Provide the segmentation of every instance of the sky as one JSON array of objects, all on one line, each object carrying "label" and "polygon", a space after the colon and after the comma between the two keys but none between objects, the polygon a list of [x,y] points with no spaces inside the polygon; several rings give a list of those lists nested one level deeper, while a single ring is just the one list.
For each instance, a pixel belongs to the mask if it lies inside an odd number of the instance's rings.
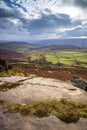
[{"label": "sky", "polygon": [[0,40],[20,41],[30,41],[32,42],[47,39],[56,39],[75,38],[87,38],[87,0],[0,0]]}]

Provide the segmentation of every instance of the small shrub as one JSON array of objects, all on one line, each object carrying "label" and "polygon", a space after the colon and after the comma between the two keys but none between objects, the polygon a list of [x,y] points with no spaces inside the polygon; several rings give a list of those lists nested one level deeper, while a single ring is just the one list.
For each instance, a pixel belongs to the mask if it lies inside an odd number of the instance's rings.
[{"label": "small shrub", "polygon": [[9,108],[8,111],[9,112],[13,113],[17,113],[19,111],[20,107],[20,105],[18,104],[12,104],[8,105],[4,108]]},{"label": "small shrub", "polygon": [[24,76],[26,75],[22,72],[16,72],[13,70],[9,70],[9,75],[18,76]]},{"label": "small shrub", "polygon": [[24,105],[22,106],[20,106],[20,108],[19,113],[23,116],[25,116],[30,115],[31,111],[29,107],[30,106]]},{"label": "small shrub", "polygon": [[6,101],[1,99],[0,101],[0,105],[4,105],[6,102]]},{"label": "small shrub", "polygon": [[16,71],[15,76],[23,76],[24,78],[25,74],[21,72],[17,72]]},{"label": "small shrub", "polygon": [[4,72],[0,72],[0,77],[8,77],[8,73]]},{"label": "small shrub", "polygon": [[67,111],[64,110],[59,113],[57,113],[57,117],[61,119],[61,120],[67,122],[65,123],[77,122],[79,120],[79,116],[77,112],[71,110]]},{"label": "small shrub", "polygon": [[38,108],[34,114],[35,115],[39,117],[44,117],[49,115],[47,110],[44,108],[39,108],[39,110]]}]

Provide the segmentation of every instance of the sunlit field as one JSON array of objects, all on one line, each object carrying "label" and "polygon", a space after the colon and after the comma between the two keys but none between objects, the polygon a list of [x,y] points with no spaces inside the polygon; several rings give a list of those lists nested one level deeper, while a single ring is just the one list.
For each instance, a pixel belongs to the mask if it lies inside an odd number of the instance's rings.
[{"label": "sunlit field", "polygon": [[62,52],[55,53],[51,53],[40,55],[37,54],[36,56],[36,54],[34,55],[35,54],[31,55],[31,60],[40,60],[41,57],[44,56],[46,60],[47,61],[53,63],[51,64],[56,64],[61,63],[66,66],[79,65],[85,67],[87,67],[87,53],[83,52],[75,52],[71,51],[73,52],[68,51],[64,51]]}]

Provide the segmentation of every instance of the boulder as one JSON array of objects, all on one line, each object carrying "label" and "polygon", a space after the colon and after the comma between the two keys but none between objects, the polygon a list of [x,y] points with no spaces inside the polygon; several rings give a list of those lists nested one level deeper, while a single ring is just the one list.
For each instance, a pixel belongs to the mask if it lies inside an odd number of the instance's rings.
[{"label": "boulder", "polygon": [[6,61],[6,60],[0,58],[0,69],[1,73],[3,71],[8,71],[8,65]]},{"label": "boulder", "polygon": [[71,80],[71,81],[73,84],[75,86],[86,91],[87,91],[87,81],[79,77],[75,76],[73,76]]}]

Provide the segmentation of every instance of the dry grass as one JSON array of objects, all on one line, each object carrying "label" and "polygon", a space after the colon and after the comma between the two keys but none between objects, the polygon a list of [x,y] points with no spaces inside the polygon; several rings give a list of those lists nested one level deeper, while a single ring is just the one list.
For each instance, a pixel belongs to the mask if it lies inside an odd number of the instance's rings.
[{"label": "dry grass", "polygon": [[32,104],[27,105],[13,104],[7,104],[9,103],[5,104],[3,102],[4,106],[4,109],[8,110],[8,112],[13,113],[20,113],[22,116],[33,115],[40,117],[46,117],[50,115],[52,112],[53,114],[53,110],[56,114],[54,115],[59,118],[63,121],[67,123],[76,122],[78,121],[80,117],[82,117],[87,118],[87,104],[84,104],[76,102],[64,100],[59,101],[53,100],[49,101],[42,101],[36,102]]},{"label": "dry grass", "polygon": [[15,88],[20,85],[22,84],[19,82],[14,83],[8,82],[5,83],[1,85],[0,86],[0,91],[7,91],[9,89]]},{"label": "dry grass", "polygon": [[0,72],[0,77],[4,77],[15,76],[23,76],[24,78],[25,74],[23,72],[19,72],[12,70],[7,71],[9,72]]}]

